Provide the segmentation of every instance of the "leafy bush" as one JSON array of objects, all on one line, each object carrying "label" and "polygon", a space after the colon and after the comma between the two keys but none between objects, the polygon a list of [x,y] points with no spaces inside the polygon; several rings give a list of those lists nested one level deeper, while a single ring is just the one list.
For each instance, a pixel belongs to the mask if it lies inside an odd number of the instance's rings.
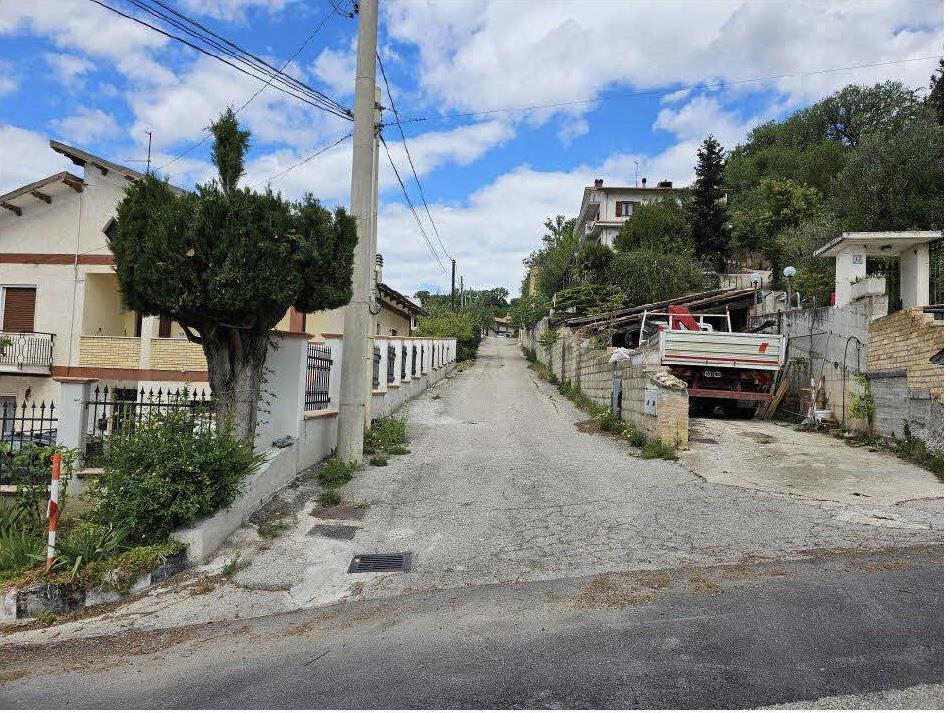
[{"label": "leafy bush", "polygon": [[611,248],[598,242],[589,240],[584,242],[577,254],[577,269],[579,278],[583,281],[590,282],[602,282],[607,274],[615,254]]},{"label": "leafy bush", "polygon": [[510,313],[513,324],[521,328],[532,328],[543,318],[548,316],[552,307],[551,298],[539,292],[535,292],[520,299],[513,306]]},{"label": "leafy bush", "polygon": [[176,529],[189,526],[231,504],[239,493],[244,482],[263,462],[263,456],[255,452],[250,442],[234,437],[230,424],[218,429],[201,426],[186,409],[172,409],[114,434],[105,457],[103,475],[90,485],[90,494],[95,506],[91,517],[96,522],[123,530],[132,544],[163,541]]},{"label": "leafy bush", "polygon": [[616,256],[612,266],[611,283],[623,290],[625,303],[633,306],[655,302],[684,295],[701,286],[704,281],[703,273],[693,264],[689,257],[675,253],[647,248],[620,253]]},{"label": "leafy bush", "polygon": [[855,375],[855,380],[861,388],[860,393],[851,393],[852,399],[849,405],[848,413],[849,417],[861,419],[870,431],[874,420],[875,408],[875,404],[868,380],[863,375]]},{"label": "leafy bush", "polygon": [[[42,531],[34,528],[4,524],[0,532],[0,580],[8,579],[36,566],[39,560],[43,555],[46,543],[46,537]],[[8,513],[5,508],[2,517],[6,517]]]},{"label": "leafy bush", "polygon": [[620,252],[643,249],[653,250],[672,255],[690,256],[692,249],[691,229],[685,209],[674,198],[666,198],[659,202],[636,206],[632,214],[623,224],[614,242],[614,248]]},{"label": "leafy bush", "polygon": [[600,430],[610,432],[615,432],[619,430],[619,419],[612,413],[610,409],[604,409],[596,412],[595,419],[598,424]]},{"label": "leafy bush", "polygon": [[628,442],[632,446],[638,448],[643,448],[647,442],[646,434],[633,424],[627,424],[622,431],[622,435]]},{"label": "leafy bush", "polygon": [[943,454],[930,452],[924,441],[912,435],[909,425],[906,421],[904,427],[903,437],[895,439],[895,452],[903,459],[920,466],[928,470],[943,480]]},{"label": "leafy bush", "polygon": [[535,349],[531,348],[522,347],[522,352],[526,359],[530,364],[537,362],[537,355]]},{"label": "leafy bush", "polygon": [[544,347],[550,347],[556,343],[559,337],[558,332],[552,329],[548,329],[540,335],[537,340],[540,345]]},{"label": "leafy bush", "polygon": [[338,488],[349,482],[357,468],[357,464],[353,463],[347,463],[336,457],[328,459],[319,469],[317,477],[319,482],[326,488]]}]

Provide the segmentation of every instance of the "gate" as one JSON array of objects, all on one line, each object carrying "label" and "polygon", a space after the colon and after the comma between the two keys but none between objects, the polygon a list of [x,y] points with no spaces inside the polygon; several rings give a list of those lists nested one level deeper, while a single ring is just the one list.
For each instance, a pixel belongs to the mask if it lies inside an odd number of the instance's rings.
[{"label": "gate", "polygon": [[329,391],[330,373],[333,362],[331,348],[310,343],[307,350],[307,368],[305,380],[305,411],[326,409],[330,402]]}]

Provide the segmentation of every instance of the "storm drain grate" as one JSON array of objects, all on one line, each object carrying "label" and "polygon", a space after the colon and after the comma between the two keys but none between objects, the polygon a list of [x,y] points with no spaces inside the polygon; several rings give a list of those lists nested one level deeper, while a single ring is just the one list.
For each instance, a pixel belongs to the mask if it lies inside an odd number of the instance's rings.
[{"label": "storm drain grate", "polygon": [[329,538],[341,540],[352,540],[356,532],[359,528],[354,526],[335,524],[316,524],[307,534],[312,536],[317,535],[321,535]]},{"label": "storm drain grate", "polygon": [[412,560],[412,553],[408,552],[401,553],[363,554],[354,556],[348,569],[348,573],[370,573],[396,571],[410,572]]}]

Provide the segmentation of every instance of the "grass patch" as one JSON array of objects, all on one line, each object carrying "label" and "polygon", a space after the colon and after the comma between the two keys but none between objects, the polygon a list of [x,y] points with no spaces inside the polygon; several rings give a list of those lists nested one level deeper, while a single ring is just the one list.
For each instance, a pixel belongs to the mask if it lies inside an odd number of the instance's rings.
[{"label": "grass patch", "polygon": [[396,445],[387,449],[387,455],[405,455],[411,453],[410,449],[409,449],[402,445]]},{"label": "grass patch", "polygon": [[943,481],[943,454],[930,452],[924,441],[912,435],[907,421],[904,426],[904,432],[903,437],[895,439],[893,448],[896,454],[905,461],[912,463],[929,471]]},{"label": "grass patch", "polygon": [[365,450],[375,454],[385,453],[391,448],[402,445],[406,442],[406,423],[405,419],[389,416],[385,416],[373,420],[371,427],[365,435]]},{"label": "grass patch", "polygon": [[342,500],[338,489],[351,480],[354,473],[360,465],[356,463],[346,463],[335,456],[324,462],[318,469],[317,478],[323,489],[320,496],[320,503],[325,506],[331,506],[339,504]]},{"label": "grass patch", "polygon": [[379,454],[374,454],[370,459],[370,465],[375,466],[386,466],[388,463],[386,456]]},{"label": "grass patch", "polygon": [[222,570],[222,575],[228,578],[232,577],[234,574],[250,565],[250,560],[241,560],[241,553],[239,550],[224,567]]}]

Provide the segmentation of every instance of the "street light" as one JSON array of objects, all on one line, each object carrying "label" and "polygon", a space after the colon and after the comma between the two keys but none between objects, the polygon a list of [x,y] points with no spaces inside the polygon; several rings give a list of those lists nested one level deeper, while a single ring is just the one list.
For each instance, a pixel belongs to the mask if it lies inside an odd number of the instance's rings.
[{"label": "street light", "polygon": [[791,281],[792,277],[796,274],[796,269],[792,266],[788,266],[783,269],[783,273],[786,278],[786,306],[787,310],[791,310],[791,296],[792,298]]}]

